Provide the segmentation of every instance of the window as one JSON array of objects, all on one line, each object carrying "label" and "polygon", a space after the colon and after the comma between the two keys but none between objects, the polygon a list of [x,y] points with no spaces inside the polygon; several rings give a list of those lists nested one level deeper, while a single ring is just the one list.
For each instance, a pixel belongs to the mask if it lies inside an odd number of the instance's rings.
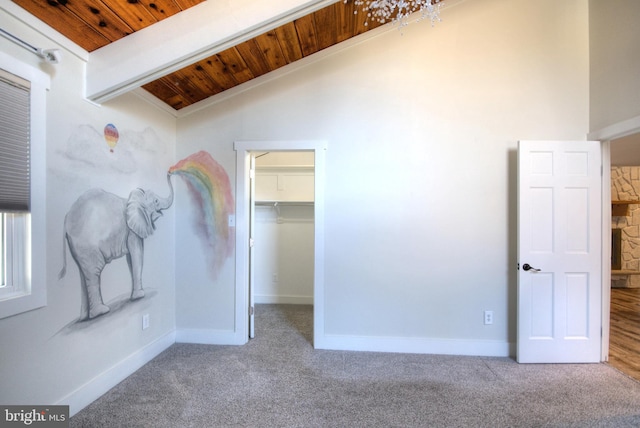
[{"label": "window", "polygon": [[0,251],[0,300],[4,300],[23,296],[30,293],[30,282],[29,278],[30,266],[30,215],[27,213],[12,213],[0,212],[0,233],[2,245]]},{"label": "window", "polygon": [[49,86],[49,77],[40,71],[0,52],[0,318],[11,316],[46,305],[45,256],[46,252],[45,223],[45,153],[46,91]]}]

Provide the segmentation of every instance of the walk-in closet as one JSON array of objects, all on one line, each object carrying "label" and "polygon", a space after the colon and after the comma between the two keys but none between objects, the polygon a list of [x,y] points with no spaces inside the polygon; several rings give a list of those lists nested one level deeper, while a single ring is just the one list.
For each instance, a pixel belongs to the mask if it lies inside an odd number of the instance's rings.
[{"label": "walk-in closet", "polygon": [[256,154],[255,187],[255,221],[254,244],[255,258],[254,275],[255,287],[254,291],[255,303],[306,304],[313,304],[314,248],[314,157],[313,152],[265,152]]}]

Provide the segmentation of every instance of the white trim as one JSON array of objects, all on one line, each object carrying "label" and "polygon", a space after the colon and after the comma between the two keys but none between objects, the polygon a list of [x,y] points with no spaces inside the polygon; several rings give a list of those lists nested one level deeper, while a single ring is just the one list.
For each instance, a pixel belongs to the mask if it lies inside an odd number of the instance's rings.
[{"label": "white trim", "polygon": [[[131,91],[131,93],[152,106],[161,111],[169,114],[175,118],[179,117],[178,116],[178,110],[176,110],[150,93],[144,89],[140,87],[135,89]],[[101,104],[94,103],[99,106]],[[92,102],[88,100],[88,98],[87,101]]]},{"label": "white trim", "polygon": [[211,345],[240,345],[246,343],[246,341],[242,342],[238,342],[237,334],[233,331],[209,329],[178,329],[176,332],[176,337],[175,339],[176,343],[204,344]]},{"label": "white trim", "polygon": [[611,200],[611,176],[610,145],[610,141],[602,141],[601,146],[602,176],[602,209],[601,213],[602,225],[602,267],[601,272],[602,294],[602,317],[601,326],[602,330],[601,339],[601,361],[608,361],[609,351],[610,329],[611,273],[611,229],[612,225]]},{"label": "white trim", "polygon": [[175,343],[175,332],[171,331],[133,353],[110,368],[101,373],[57,402],[56,405],[70,405],[70,416],[74,415],[106,393],[112,388],[146,364],[158,355]]},{"label": "white trim", "polygon": [[249,250],[246,251],[249,240],[249,220],[250,220],[249,209],[250,181],[247,176],[251,168],[250,163],[250,156],[246,148],[236,154],[236,241],[235,246],[236,250],[235,303],[235,329],[237,340],[244,344],[248,341],[249,325],[248,315],[249,299],[248,285],[249,279]]},{"label": "white trim", "polygon": [[640,115],[632,118],[622,121],[600,129],[589,133],[587,137],[590,140],[597,140],[602,141],[618,139],[635,133],[640,132]]},{"label": "white trim", "polygon": [[248,310],[249,304],[248,281],[249,252],[245,250],[248,244],[249,214],[249,181],[248,176],[250,155],[250,151],[314,151],[315,188],[314,192],[314,295],[313,299],[314,309],[314,344],[323,343],[324,331],[324,263],[325,235],[324,226],[325,218],[324,214],[325,200],[325,154],[327,147],[327,141],[313,141],[295,140],[293,141],[236,141],[233,146],[236,151],[236,284],[236,336],[239,343],[246,343],[248,339]]},{"label": "white trim", "polygon": [[30,288],[30,294],[1,302],[0,318],[16,315],[20,313],[46,306],[47,302],[46,257],[47,242],[46,215],[46,121],[47,115],[46,100],[47,92],[50,87],[50,76],[32,66],[17,60],[10,55],[0,52],[0,68],[30,82],[31,86],[30,93],[31,120],[30,125],[31,133],[30,137],[31,169],[31,192],[30,219],[31,223]]},{"label": "white trim", "polygon": [[289,295],[269,295],[261,294],[261,295],[255,294],[255,304],[284,304],[307,305],[313,305],[313,296]]},{"label": "white trim", "polygon": [[314,342],[315,349],[322,349],[354,351],[429,354],[504,357],[511,357],[514,344],[505,341],[450,339],[433,339],[413,337],[385,337],[338,335],[325,335],[321,346]]},{"label": "white trim", "polygon": [[[30,82],[32,92],[43,92],[38,98],[38,101],[46,104],[46,100],[45,91],[50,89],[50,79],[49,75],[38,69],[32,66],[15,59],[15,58],[5,53],[0,51],[0,68]],[[42,111],[46,112],[46,108],[31,113],[42,113]],[[42,131],[41,136],[46,134],[43,129]]]}]

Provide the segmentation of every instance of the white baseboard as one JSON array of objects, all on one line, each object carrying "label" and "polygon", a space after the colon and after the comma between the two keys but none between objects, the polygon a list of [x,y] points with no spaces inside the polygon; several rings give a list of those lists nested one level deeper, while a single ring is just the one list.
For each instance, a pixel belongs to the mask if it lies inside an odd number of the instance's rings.
[{"label": "white baseboard", "polygon": [[313,304],[313,296],[305,296],[283,295],[255,295],[255,304],[301,304],[308,305]]},{"label": "white baseboard", "polygon": [[513,344],[505,341],[482,340],[434,339],[403,337],[348,336],[344,335],[325,335],[314,339],[314,348],[319,349],[354,351],[385,352],[429,354],[454,355],[477,356],[507,357],[512,356]]},{"label": "white baseboard", "polygon": [[208,345],[240,345],[245,344],[248,340],[248,333],[239,335],[236,331],[226,330],[201,329],[177,329],[176,334],[175,343],[207,344]]},{"label": "white baseboard", "polygon": [[63,398],[56,403],[58,405],[70,405],[70,416],[72,416],[97,399],[130,375],[175,343],[175,332],[171,331],[130,355]]}]

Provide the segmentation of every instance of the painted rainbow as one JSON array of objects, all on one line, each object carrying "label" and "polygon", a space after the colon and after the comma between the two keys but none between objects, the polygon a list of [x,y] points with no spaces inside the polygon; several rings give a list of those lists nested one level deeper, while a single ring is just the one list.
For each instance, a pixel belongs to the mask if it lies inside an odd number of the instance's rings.
[{"label": "painted rainbow", "polygon": [[232,253],[234,246],[234,237],[228,224],[229,218],[234,212],[234,200],[231,189],[229,178],[223,167],[206,151],[200,151],[189,156],[169,168],[169,173],[180,176],[185,180],[193,201],[198,208],[199,219],[195,225],[199,232],[204,233],[211,254],[214,273],[217,273],[224,262]]}]

